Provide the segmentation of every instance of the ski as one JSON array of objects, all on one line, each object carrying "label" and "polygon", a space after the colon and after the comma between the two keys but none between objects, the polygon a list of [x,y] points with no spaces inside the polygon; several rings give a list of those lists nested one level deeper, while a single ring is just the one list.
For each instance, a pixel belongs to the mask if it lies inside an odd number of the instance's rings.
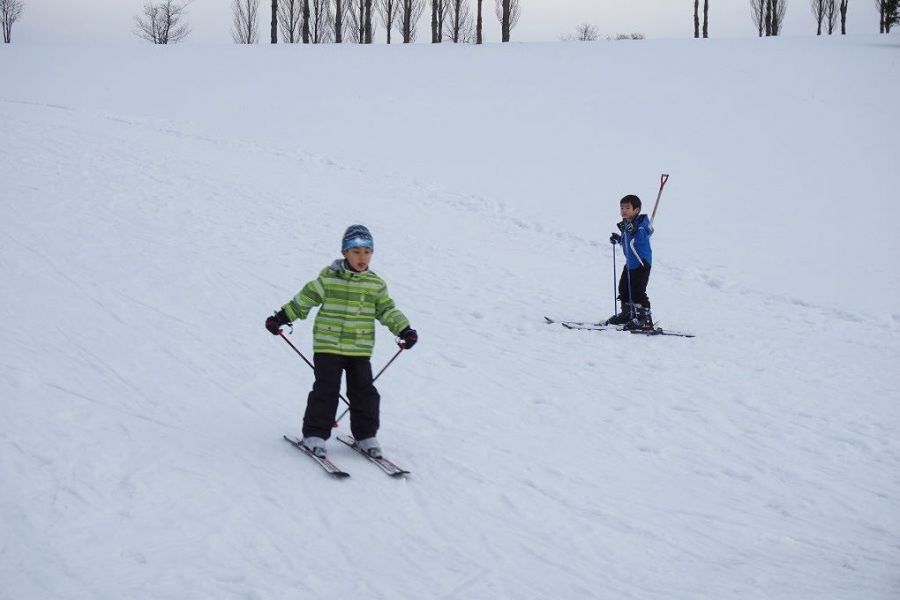
[{"label": "ski", "polygon": [[303,446],[300,439],[292,436],[283,435],[283,439],[312,459],[323,468],[325,472],[337,478],[349,478],[350,474],[341,470],[327,458],[320,458]]},{"label": "ski", "polygon": [[397,478],[401,477],[410,473],[409,471],[403,469],[384,457],[380,458],[374,458],[365,452],[356,444],[356,440],[350,435],[340,434],[336,436],[338,440],[348,446],[371,462],[378,466],[383,472],[392,477]]},{"label": "ski", "polygon": [[603,331],[612,327],[604,324],[584,324],[573,322],[560,322],[561,326],[567,329],[574,330],[599,331]]},{"label": "ski", "polygon": [[659,335],[672,336],[690,338],[697,337],[693,334],[678,331],[666,330],[658,327],[652,330],[639,330],[641,329],[628,330],[631,334],[636,334],[652,336]]},{"label": "ski", "polygon": [[621,326],[608,325],[604,323],[595,323],[575,321],[570,321],[556,320],[546,316],[544,318],[548,324],[558,324],[567,329],[573,330],[594,331],[604,331],[608,329],[612,329],[618,331],[627,331],[634,334],[651,336],[660,335],[692,338],[696,336],[689,333],[664,329],[656,326],[653,330],[637,329],[626,330]]},{"label": "ski", "polygon": [[601,329],[607,326],[605,323],[601,322],[574,321],[553,319],[545,315],[544,319],[547,324],[558,324],[569,329],[587,329],[596,328]]}]

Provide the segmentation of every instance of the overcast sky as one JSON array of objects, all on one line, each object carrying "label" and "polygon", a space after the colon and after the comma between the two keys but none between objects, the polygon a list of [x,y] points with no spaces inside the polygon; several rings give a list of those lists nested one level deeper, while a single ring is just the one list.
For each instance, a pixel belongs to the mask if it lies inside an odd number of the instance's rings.
[{"label": "overcast sky", "polygon": [[[522,11],[520,22],[512,34],[513,41],[555,41],[564,35],[573,33],[579,23],[591,23],[604,35],[629,32],[640,32],[651,38],[691,37],[692,31],[693,0],[520,0]],[[22,43],[63,42],[138,42],[133,33],[133,20],[145,2],[159,0],[24,0],[25,11],[13,31],[13,41]],[[193,32],[184,43],[230,43],[231,0],[194,0],[190,6],[188,19]],[[749,0],[710,0],[710,37],[754,37],[755,32],[749,12]],[[878,17],[872,0],[849,0],[848,33],[878,33]],[[788,11],[784,26],[784,35],[815,35],[815,23],[809,8],[810,0],[788,0]],[[494,0],[484,0],[485,41],[499,41],[499,25],[493,13]],[[268,39],[267,29],[269,0],[262,0],[261,39]],[[430,19],[426,14],[419,23],[419,41],[429,39]],[[379,24],[375,41],[384,42],[384,28]],[[475,0],[468,0],[474,11]]]}]

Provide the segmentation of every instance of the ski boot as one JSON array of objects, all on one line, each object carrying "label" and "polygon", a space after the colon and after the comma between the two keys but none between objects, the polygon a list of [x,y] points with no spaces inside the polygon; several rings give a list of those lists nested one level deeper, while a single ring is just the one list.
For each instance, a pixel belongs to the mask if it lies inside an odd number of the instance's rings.
[{"label": "ski boot", "polygon": [[375,436],[364,439],[355,441],[358,448],[371,457],[378,459],[384,457],[379,443]]},{"label": "ski boot", "polygon": [[624,324],[623,330],[629,331],[633,330],[648,331],[652,331],[655,329],[650,308],[644,308],[639,304],[635,304],[635,310],[634,317]]},{"label": "ski boot", "polygon": [[323,438],[315,437],[304,437],[301,442],[303,446],[315,456],[323,459],[327,457],[325,445],[325,441]]}]

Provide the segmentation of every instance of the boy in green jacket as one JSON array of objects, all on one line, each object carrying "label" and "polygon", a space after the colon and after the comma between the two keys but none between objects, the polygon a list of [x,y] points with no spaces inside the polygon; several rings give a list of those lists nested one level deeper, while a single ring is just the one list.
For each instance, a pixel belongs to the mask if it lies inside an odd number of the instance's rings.
[{"label": "boy in green jacket", "polygon": [[376,458],[382,455],[376,436],[379,426],[380,395],[374,385],[370,359],[374,345],[374,318],[401,339],[400,346],[411,349],[417,341],[417,332],[410,328],[408,320],[389,297],[385,282],[368,268],[375,247],[369,230],[361,225],[352,225],[345,231],[342,243],[342,257],[321,271],[316,279],[307,283],[297,295],[266,321],[266,329],[276,336],[281,333],[280,327],[299,319],[306,319],[312,308],[321,305],[314,322],[314,361],[315,382],[309,395],[302,428],[303,444],[318,457],[326,457],[325,442],[330,436],[337,408],[342,374],[346,370],[348,398],[350,405],[351,431],[361,449]]}]

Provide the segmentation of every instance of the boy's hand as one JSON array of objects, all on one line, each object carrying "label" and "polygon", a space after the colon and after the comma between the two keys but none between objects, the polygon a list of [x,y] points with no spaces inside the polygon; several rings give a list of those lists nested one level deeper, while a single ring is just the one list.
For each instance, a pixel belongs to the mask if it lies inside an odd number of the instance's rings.
[{"label": "boy's hand", "polygon": [[418,339],[417,332],[409,327],[407,327],[400,332],[398,337],[402,338],[401,339],[401,344],[406,350],[410,349],[417,343]]},{"label": "boy's hand", "polygon": [[273,315],[268,317],[265,322],[265,326],[268,331],[274,335],[280,335],[281,331],[280,326],[287,323],[287,319],[283,309]]},{"label": "boy's hand", "polygon": [[614,245],[620,243],[621,241],[621,237],[620,235],[616,233],[612,233],[609,239],[610,243]]}]

